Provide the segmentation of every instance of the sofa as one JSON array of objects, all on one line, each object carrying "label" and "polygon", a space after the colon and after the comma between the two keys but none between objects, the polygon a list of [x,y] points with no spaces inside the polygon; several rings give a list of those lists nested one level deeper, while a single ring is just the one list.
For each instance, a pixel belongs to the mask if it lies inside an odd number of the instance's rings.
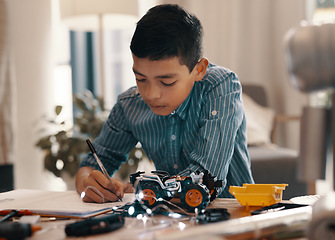
[{"label": "sofa", "polygon": [[248,149],[251,162],[252,173],[256,183],[263,184],[287,183],[288,185],[283,192],[283,199],[290,199],[290,198],[307,194],[307,184],[298,180],[298,168],[299,154],[297,151],[280,146],[274,143],[275,130],[278,122],[284,122],[294,120],[296,121],[300,119],[300,116],[288,116],[276,114],[267,104],[267,95],[263,86],[251,84],[243,84],[243,99],[247,120]]}]

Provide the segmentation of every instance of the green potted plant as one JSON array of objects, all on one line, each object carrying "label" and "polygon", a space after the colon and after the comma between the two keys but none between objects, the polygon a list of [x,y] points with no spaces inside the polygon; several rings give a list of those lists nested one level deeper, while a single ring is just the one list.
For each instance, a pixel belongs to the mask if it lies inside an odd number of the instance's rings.
[{"label": "green potted plant", "polygon": [[[86,143],[86,139],[90,139],[92,141],[98,136],[106,119],[107,119],[109,112],[105,110],[103,101],[101,98],[97,98],[87,89],[83,94],[75,94],[73,98],[74,104],[78,111],[74,118],[74,123],[72,127],[68,127],[63,119],[62,120],[61,114],[63,107],[58,105],[55,108],[54,116],[48,117],[44,117],[45,127],[41,129],[42,137],[36,142],[36,146],[44,151],[45,151],[44,162],[44,167],[58,177],[62,177],[65,173],[73,178],[78,170],[80,163],[82,157],[90,151]],[[129,174],[136,171],[139,161],[144,155],[143,150],[139,147],[133,149],[129,156],[129,161],[122,165],[117,174],[121,180],[128,181]],[[140,150],[142,154],[138,154]]]}]

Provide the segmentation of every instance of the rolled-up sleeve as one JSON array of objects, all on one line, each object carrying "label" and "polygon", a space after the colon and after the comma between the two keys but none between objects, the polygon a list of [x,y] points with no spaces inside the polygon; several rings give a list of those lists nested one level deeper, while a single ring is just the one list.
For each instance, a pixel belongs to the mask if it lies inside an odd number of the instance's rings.
[{"label": "rolled-up sleeve", "polygon": [[[110,174],[112,174],[120,168],[121,164],[125,162],[131,149],[136,145],[137,141],[129,130],[125,116],[122,106],[119,101],[113,108],[98,137],[94,139],[93,144],[96,150],[97,154]],[[100,169],[93,156],[90,152],[83,159],[80,166],[89,166],[96,169],[100,170]]]}]

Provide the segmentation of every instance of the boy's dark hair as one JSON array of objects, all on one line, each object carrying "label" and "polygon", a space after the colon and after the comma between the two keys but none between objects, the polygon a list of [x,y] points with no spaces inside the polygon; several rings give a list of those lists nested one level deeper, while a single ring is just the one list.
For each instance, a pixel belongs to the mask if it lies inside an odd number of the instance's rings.
[{"label": "boy's dark hair", "polygon": [[139,20],[131,42],[130,48],[132,52],[136,57],[143,58],[149,57],[150,60],[157,60],[168,59],[174,57],[179,57],[181,64],[188,66],[190,73],[202,56],[202,46],[203,30],[200,22],[197,17],[189,13],[179,6],[172,4],[164,4],[162,5],[158,5],[152,8]]}]

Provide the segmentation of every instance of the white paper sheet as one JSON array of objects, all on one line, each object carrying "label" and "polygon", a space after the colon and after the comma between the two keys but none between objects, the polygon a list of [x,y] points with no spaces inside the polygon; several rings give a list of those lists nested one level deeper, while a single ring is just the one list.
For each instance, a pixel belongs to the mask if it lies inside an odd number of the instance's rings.
[{"label": "white paper sheet", "polygon": [[96,203],[84,203],[76,191],[57,192],[55,191],[31,190],[21,189],[23,190],[16,190],[0,193],[0,211],[9,209],[22,210],[29,210],[35,214],[53,216],[63,216],[85,218],[97,215],[106,212],[111,211],[113,207],[123,205],[134,200],[134,194],[125,194],[122,202],[113,202],[100,204]]}]

